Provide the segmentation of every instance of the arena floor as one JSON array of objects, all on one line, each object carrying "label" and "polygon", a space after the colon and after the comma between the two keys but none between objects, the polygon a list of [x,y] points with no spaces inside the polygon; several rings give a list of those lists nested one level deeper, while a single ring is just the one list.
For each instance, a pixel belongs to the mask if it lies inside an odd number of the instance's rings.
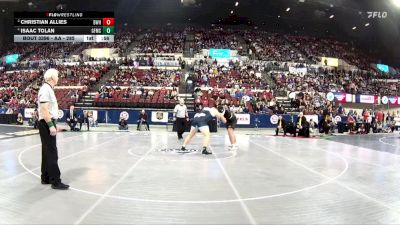
[{"label": "arena floor", "polygon": [[273,137],[270,131],[238,131],[239,151],[231,152],[227,151],[228,141],[225,130],[213,135],[211,148],[215,154],[207,156],[200,155],[200,138],[194,140],[191,152],[186,154],[175,151],[181,144],[174,134],[161,129],[149,132],[116,132],[96,131],[77,133],[70,132],[60,133],[58,138],[59,160],[63,181],[73,187],[68,191],[57,191],[39,183],[40,141],[38,135],[0,139],[0,224],[306,224],[400,224],[400,180],[399,149],[400,139],[397,134],[358,136],[342,136],[310,139]]}]

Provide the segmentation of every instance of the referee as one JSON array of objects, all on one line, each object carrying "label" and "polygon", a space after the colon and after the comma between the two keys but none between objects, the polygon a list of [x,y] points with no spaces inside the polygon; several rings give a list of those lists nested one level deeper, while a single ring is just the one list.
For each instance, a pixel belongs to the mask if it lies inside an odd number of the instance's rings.
[{"label": "referee", "polygon": [[44,77],[45,82],[38,92],[39,118],[39,122],[38,127],[42,145],[41,181],[42,184],[51,184],[52,189],[67,190],[69,186],[61,182],[60,176],[60,172],[58,164],[58,152],[56,144],[56,133],[57,135],[56,121],[58,117],[58,103],[53,89],[58,81],[58,71],[55,69],[50,69],[45,72]]},{"label": "referee", "polygon": [[179,104],[175,106],[174,111],[174,118],[176,125],[178,138],[179,140],[183,139],[183,136],[182,136],[185,131],[186,127],[186,123],[188,120],[188,113],[186,105],[184,103],[184,99],[180,99],[179,102]]}]

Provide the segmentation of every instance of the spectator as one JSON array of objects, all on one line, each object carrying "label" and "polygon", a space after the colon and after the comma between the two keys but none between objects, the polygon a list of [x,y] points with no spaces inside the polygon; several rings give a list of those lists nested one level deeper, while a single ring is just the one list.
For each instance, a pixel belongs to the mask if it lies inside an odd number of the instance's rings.
[{"label": "spectator", "polygon": [[[309,137],[309,125],[306,119],[303,114],[304,113],[300,113],[296,123],[296,129],[298,133],[298,136]],[[296,134],[295,135],[296,137]]]},{"label": "spectator", "polygon": [[124,118],[120,117],[120,119],[118,125],[119,130],[128,130],[128,123]]},{"label": "spectator", "polygon": [[66,115],[66,119],[67,123],[70,128],[71,131],[77,131],[76,126],[78,122],[78,118],[77,113],[74,109],[75,109],[74,105],[71,105],[69,110],[67,111]]},{"label": "spectator", "polygon": [[24,119],[21,113],[18,113],[17,120],[16,124],[19,125],[23,125]]},{"label": "spectator", "polygon": [[37,129],[38,124],[38,120],[39,116],[38,117],[38,112],[37,108],[35,108],[33,114],[32,112],[31,117],[28,122],[29,126],[33,126],[34,129]]},{"label": "spectator", "polygon": [[281,130],[282,131],[284,132],[284,136],[286,136],[286,122],[283,118],[282,115],[279,115],[278,117],[278,121],[277,125],[276,132],[275,136],[278,136],[278,134]]}]

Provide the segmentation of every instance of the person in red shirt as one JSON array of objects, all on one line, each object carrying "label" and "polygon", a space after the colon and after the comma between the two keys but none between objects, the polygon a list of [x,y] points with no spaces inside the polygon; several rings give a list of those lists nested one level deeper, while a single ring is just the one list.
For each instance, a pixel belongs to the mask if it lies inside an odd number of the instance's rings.
[{"label": "person in red shirt", "polygon": [[364,121],[365,127],[365,133],[367,133],[368,134],[370,130],[371,125],[369,119],[370,115],[368,111],[368,110],[365,109],[364,113],[363,114]]},{"label": "person in red shirt", "polygon": [[204,97],[204,100],[203,98],[202,103],[203,107],[208,107],[209,102],[208,97]]},{"label": "person in red shirt", "polygon": [[348,115],[347,122],[347,124],[349,128],[349,133],[352,134],[354,130],[355,125],[355,121],[352,115]]},{"label": "person in red shirt", "polygon": [[382,111],[378,111],[376,114],[377,123],[378,122],[383,122],[384,118],[384,115]]},{"label": "person in red shirt", "polygon": [[365,108],[363,113],[364,121],[366,123],[368,123],[369,114],[367,110]]},{"label": "person in red shirt", "polygon": [[160,94],[163,95],[165,95],[167,92],[166,88],[164,87],[163,86],[160,90]]}]

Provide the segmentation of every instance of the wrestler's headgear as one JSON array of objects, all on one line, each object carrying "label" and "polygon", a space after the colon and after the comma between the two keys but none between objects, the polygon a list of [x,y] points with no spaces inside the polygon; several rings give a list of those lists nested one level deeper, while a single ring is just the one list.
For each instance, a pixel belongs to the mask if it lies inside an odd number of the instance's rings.
[{"label": "wrestler's headgear", "polygon": [[218,111],[223,114],[225,113],[225,107],[223,105],[219,105],[217,108]]}]

